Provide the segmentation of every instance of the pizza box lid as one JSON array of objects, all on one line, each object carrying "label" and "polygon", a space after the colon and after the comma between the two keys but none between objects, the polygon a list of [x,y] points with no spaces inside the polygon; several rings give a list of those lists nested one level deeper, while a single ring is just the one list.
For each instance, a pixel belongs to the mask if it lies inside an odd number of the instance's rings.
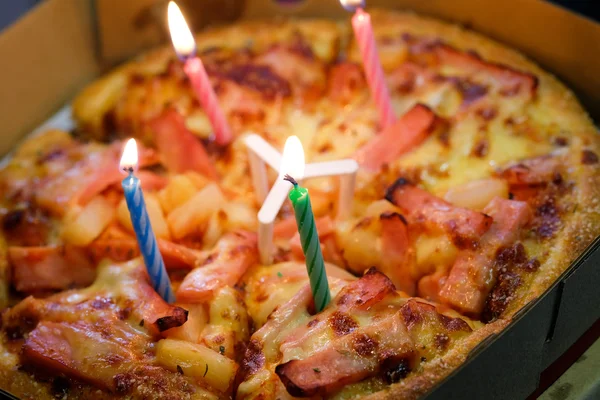
[{"label": "pizza box lid", "polygon": [[[0,141],[0,155],[7,153],[17,141],[66,104],[81,87],[115,64],[145,49],[168,40],[164,30],[164,10],[167,0],[131,0],[124,2],[113,0],[48,0],[0,34],[0,54],[6,55],[0,66],[0,117],[3,122],[3,135]],[[469,360],[429,394],[429,398],[523,398],[535,389],[541,372],[571,345],[600,315],[600,248],[599,238],[544,295],[523,309],[507,329],[482,343],[470,356]],[[505,0],[501,2],[483,2],[476,0],[369,0],[369,6],[408,9],[463,24],[518,49],[555,74],[574,90],[596,121],[600,121],[600,74],[594,73],[600,70],[600,25],[543,1]],[[208,23],[228,21],[240,18],[267,18],[277,15],[317,16],[341,18],[348,17],[335,0],[227,0],[204,0],[202,8],[193,6],[195,0],[178,0],[195,29],[199,29]]]}]

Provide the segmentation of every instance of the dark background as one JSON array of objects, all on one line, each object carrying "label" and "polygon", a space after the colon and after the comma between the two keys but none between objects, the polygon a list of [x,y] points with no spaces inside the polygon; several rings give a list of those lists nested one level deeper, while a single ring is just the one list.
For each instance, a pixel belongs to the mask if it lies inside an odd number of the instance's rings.
[{"label": "dark background", "polygon": [[551,2],[555,3],[579,13],[587,16],[600,22],[600,0],[552,0]]},{"label": "dark background", "polygon": [[[0,30],[4,29],[7,26],[28,10],[43,0],[0,0]],[[587,16],[600,22],[600,0],[547,0],[555,3]],[[501,0],[482,0],[485,1],[503,1]]]}]

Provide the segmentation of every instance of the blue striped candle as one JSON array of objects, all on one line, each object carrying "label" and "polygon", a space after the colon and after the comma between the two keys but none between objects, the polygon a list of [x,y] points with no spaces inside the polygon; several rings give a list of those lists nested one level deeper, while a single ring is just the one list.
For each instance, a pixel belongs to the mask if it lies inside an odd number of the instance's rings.
[{"label": "blue striped candle", "polygon": [[175,302],[175,297],[167,271],[155,237],[147,211],[139,179],[134,174],[134,169],[137,164],[137,150],[134,138],[130,139],[126,145],[121,162],[121,168],[129,174],[122,182],[122,185],[127,205],[140,250],[144,260],[149,277],[153,287],[156,291],[166,302],[171,303]]}]

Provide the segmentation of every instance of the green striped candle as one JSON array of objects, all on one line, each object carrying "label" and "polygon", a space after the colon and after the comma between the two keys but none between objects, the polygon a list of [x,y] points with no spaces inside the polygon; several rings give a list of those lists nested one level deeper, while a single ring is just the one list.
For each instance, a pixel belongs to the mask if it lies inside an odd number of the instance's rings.
[{"label": "green striped candle", "polygon": [[305,255],[306,263],[316,310],[318,312],[322,311],[330,301],[331,297],[324,262],[309,195],[308,190],[299,186],[295,179],[288,175],[285,175],[284,179],[292,183],[294,187],[289,194],[289,198],[292,203],[299,232],[303,251]]}]

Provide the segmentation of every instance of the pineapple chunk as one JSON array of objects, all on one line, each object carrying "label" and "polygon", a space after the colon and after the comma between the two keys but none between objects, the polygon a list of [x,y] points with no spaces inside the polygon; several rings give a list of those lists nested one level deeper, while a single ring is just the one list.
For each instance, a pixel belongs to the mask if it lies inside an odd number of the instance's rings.
[{"label": "pineapple chunk", "polygon": [[65,217],[62,232],[62,236],[65,242],[78,246],[87,246],[102,233],[107,226],[113,221],[115,214],[114,206],[102,196],[96,196],[82,208],[71,209]]},{"label": "pineapple chunk", "polygon": [[249,337],[249,324],[247,312],[242,299],[235,289],[225,286],[218,291],[210,304],[209,313],[209,324],[203,333],[203,342],[209,347],[231,358],[236,358],[235,349],[247,341]]},{"label": "pineapple chunk", "polygon": [[481,211],[494,197],[508,198],[509,190],[508,183],[502,179],[491,178],[472,181],[466,183],[449,189],[444,196],[445,200],[457,206]]},{"label": "pineapple chunk", "polygon": [[176,175],[171,177],[167,186],[158,193],[158,199],[163,210],[167,215],[173,210],[186,202],[190,199],[197,193],[198,189],[190,177],[183,175]]},{"label": "pineapple chunk", "polygon": [[250,231],[256,231],[258,223],[257,218],[257,210],[245,203],[237,201],[239,202],[229,202],[223,205],[223,210],[226,216],[226,230],[231,231],[237,229],[242,229]]},{"label": "pineapple chunk", "polygon": [[418,271],[412,271],[413,277],[420,277],[435,272],[438,268],[443,267],[447,268],[452,265],[458,253],[458,250],[447,235],[444,234],[437,236],[420,235],[415,242],[416,260]]},{"label": "pineapple chunk", "polygon": [[156,358],[158,363],[167,369],[176,372],[180,369],[184,375],[197,379],[200,383],[204,383],[217,390],[224,393],[230,390],[238,368],[237,364],[230,359],[200,344],[195,344],[184,341],[171,339],[163,339],[158,342],[156,348]]},{"label": "pineapple chunk", "polygon": [[167,217],[167,221],[172,234],[176,239],[180,239],[191,233],[196,232],[207,222],[211,215],[225,203],[225,199],[220,189],[216,184],[212,183],[196,194],[186,202],[172,211]]},{"label": "pineapple chunk", "polygon": [[127,64],[115,70],[109,74],[87,86],[75,99],[72,105],[74,119],[92,131],[101,131],[103,117],[109,110],[113,109],[126,88],[129,81],[131,69],[131,64]]},{"label": "pineapple chunk", "polygon": [[197,172],[193,171],[187,171],[184,175],[191,180],[195,186],[197,190],[201,190],[211,182],[207,177]]}]

